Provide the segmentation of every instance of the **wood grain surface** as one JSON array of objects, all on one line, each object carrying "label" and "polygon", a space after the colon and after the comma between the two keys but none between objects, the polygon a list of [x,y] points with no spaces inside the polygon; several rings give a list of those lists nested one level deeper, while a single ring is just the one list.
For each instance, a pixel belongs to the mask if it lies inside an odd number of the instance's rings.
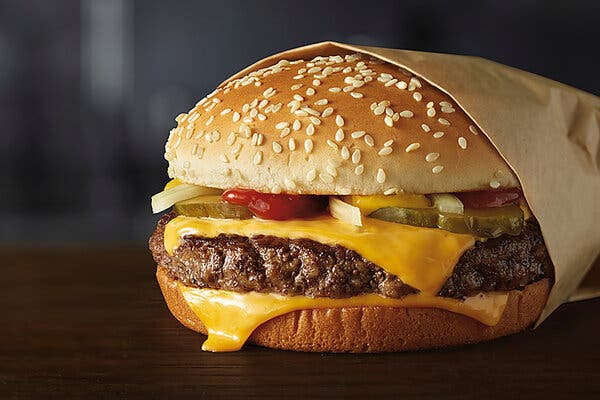
[{"label": "wood grain surface", "polygon": [[600,330],[600,299],[590,300],[564,305],[536,330],[484,344],[437,351],[366,355],[307,354],[272,350],[249,346],[236,353],[205,353],[200,350],[203,337],[180,326],[167,310],[154,277],[155,265],[144,248],[80,248],[76,249],[0,249],[3,271],[0,286],[2,317],[0,328],[0,399],[59,398],[112,398],[144,399],[167,398],[245,399],[260,398],[412,398],[416,399],[569,398],[600,398],[600,351],[598,346]]}]

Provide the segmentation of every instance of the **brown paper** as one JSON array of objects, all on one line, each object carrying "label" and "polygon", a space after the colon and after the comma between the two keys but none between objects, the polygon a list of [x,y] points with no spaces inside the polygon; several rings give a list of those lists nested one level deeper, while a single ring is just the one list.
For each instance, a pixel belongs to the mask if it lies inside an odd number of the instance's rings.
[{"label": "brown paper", "polygon": [[324,56],[350,52],[365,53],[407,69],[448,94],[467,113],[490,140],[518,177],[528,204],[539,222],[544,239],[555,268],[555,283],[538,324],[561,304],[567,301],[600,296],[600,287],[586,287],[576,294],[577,288],[600,252],[600,98],[560,83],[520,70],[480,58],[474,57],[359,46],[330,42],[324,42],[290,50],[265,58],[230,78],[234,79],[254,70],[276,63],[280,59],[308,59],[318,55]]}]

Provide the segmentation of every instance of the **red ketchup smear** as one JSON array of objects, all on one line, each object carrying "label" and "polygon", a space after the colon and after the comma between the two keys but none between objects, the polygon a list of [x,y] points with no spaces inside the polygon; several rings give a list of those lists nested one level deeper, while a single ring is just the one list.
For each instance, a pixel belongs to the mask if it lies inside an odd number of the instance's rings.
[{"label": "red ketchup smear", "polygon": [[260,218],[274,220],[285,220],[297,218],[303,218],[323,213],[328,205],[327,196],[303,195],[275,194],[270,194],[262,193],[249,189],[228,189],[221,195],[224,202],[246,206],[250,211]]},{"label": "red ketchup smear", "polygon": [[465,192],[455,193],[455,194],[463,203],[466,208],[477,208],[496,207],[500,207],[512,204],[516,204],[522,196],[522,192],[518,189],[502,189],[498,190]]}]

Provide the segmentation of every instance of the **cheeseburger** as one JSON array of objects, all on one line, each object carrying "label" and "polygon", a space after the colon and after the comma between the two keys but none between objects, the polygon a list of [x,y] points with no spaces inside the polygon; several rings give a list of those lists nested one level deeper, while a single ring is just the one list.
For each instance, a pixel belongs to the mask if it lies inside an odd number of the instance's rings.
[{"label": "cheeseburger", "polygon": [[484,134],[450,96],[405,70],[367,55],[342,53],[305,60],[283,60],[226,82],[178,118],[165,146],[170,182],[152,200],[154,212],[165,212],[148,242],[157,265],[157,278],[169,309],[184,326],[208,336],[202,348],[211,351],[237,351],[247,342],[274,348],[326,352],[375,352],[414,350],[474,343],[514,333],[531,326],[542,312],[553,280],[553,268],[535,217],[529,211],[515,175]]}]

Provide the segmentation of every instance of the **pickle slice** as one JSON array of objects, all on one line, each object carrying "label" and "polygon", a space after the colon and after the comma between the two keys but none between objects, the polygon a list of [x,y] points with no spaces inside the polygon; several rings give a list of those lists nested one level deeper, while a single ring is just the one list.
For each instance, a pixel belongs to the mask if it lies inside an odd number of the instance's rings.
[{"label": "pickle slice", "polygon": [[369,217],[392,222],[416,226],[425,227],[436,228],[439,214],[437,210],[432,208],[425,208],[421,209],[396,207],[383,207],[369,214]]},{"label": "pickle slice", "polygon": [[176,203],[173,207],[175,212],[179,215],[182,215],[196,217],[205,217],[223,219],[248,219],[253,217],[253,215],[248,208],[241,205],[232,204],[224,202],[219,195],[215,196],[199,196],[191,199]]},{"label": "pickle slice", "polygon": [[479,237],[494,238],[503,234],[520,235],[524,225],[524,219],[523,212],[519,206],[512,205],[503,207],[480,209],[465,209],[464,215],[452,213],[442,213],[434,208],[428,208],[416,209],[396,207],[387,207],[379,209],[370,214],[369,217],[392,222],[422,227],[439,228],[456,233],[467,234],[472,234]]},{"label": "pickle slice", "polygon": [[464,219],[467,226],[473,234],[480,236],[494,238],[503,234],[520,235],[524,225],[524,214],[521,208],[516,205],[495,208],[475,209],[466,209]]}]

